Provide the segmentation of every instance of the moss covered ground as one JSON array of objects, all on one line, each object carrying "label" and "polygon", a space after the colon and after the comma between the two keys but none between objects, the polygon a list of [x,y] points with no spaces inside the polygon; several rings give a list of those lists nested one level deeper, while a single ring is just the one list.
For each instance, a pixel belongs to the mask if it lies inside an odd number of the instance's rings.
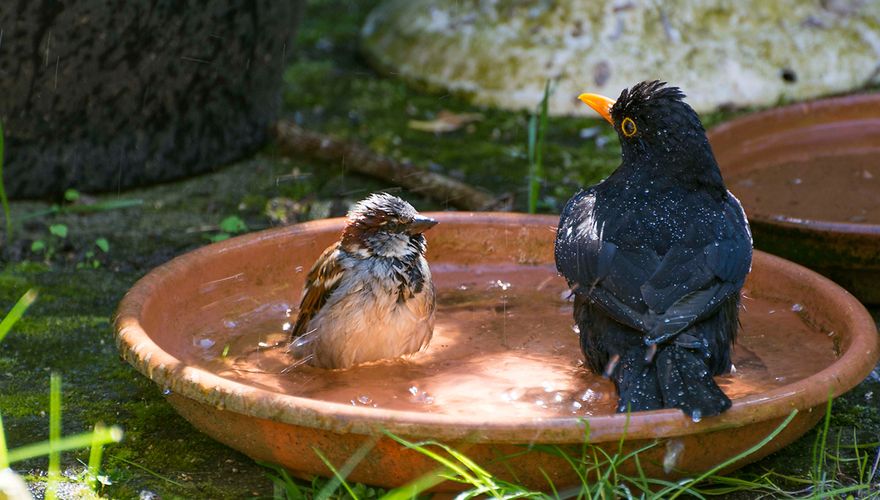
[{"label": "moss covered ground", "polygon": [[[0,250],[0,309],[5,310],[30,287],[39,289],[40,298],[0,346],[0,406],[10,448],[47,438],[49,373],[56,370],[63,378],[64,433],[80,432],[99,421],[124,427],[124,442],[108,447],[104,466],[111,483],[100,492],[112,498],[136,498],[145,490],[166,498],[217,498],[272,497],[273,489],[265,470],[248,458],[200,434],[172,410],[157,387],[119,359],[113,341],[112,316],[121,297],[140,276],[172,257],[206,244],[221,232],[221,222],[235,215],[252,231],[277,224],[279,208],[290,221],[344,214],[347,204],[376,189],[394,189],[388,183],[351,174],[343,166],[282,158],[270,144],[256,155],[197,178],[126,192],[81,197],[74,202],[56,200],[54,213],[49,202],[13,202],[13,217],[18,222],[17,235]],[[525,209],[528,167],[526,144],[528,114],[474,108],[456,96],[412,88],[390,75],[377,75],[358,54],[357,28],[375,1],[326,0],[310,2],[296,44],[296,53],[285,76],[284,116],[308,128],[360,141],[381,153],[425,165],[496,193],[514,195],[516,209]],[[617,165],[619,152],[611,130],[598,120],[551,118],[547,132],[545,160],[547,171],[538,210],[553,214],[579,186],[595,182]],[[880,428],[880,374],[873,377],[835,403],[830,434],[833,444],[840,436],[843,455],[854,438],[867,449],[876,449]],[[761,474],[766,469],[805,478],[812,468],[813,432],[789,447],[745,469],[741,474]],[[457,131],[441,135],[409,129],[408,120],[433,120],[441,110],[482,113],[483,119]],[[120,200],[140,200],[134,207],[81,213],[79,207]],[[402,193],[420,209],[445,209],[444,203],[424,199],[416,193]],[[17,469],[38,477],[47,465],[43,459],[16,465]],[[85,452],[65,454],[64,465],[75,468],[87,458]],[[710,125],[733,115],[724,112],[704,118]],[[102,237],[110,244],[107,252],[94,243]],[[34,241],[43,241],[43,250],[33,250]],[[63,238],[56,227],[62,225],[68,230]]]}]

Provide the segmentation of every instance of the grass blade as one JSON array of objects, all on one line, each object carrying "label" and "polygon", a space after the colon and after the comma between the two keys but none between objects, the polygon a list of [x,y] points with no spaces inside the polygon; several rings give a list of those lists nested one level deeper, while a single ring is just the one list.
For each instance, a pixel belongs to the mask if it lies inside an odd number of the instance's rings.
[{"label": "grass blade", "polygon": [[826,473],[825,468],[827,439],[830,423],[831,408],[833,399],[830,393],[826,407],[826,411],[821,431],[817,435],[813,445],[813,469],[812,473],[813,477],[813,483],[817,490],[821,492],[824,488],[825,478]]},{"label": "grass blade", "polygon": [[9,466],[8,451],[6,443],[5,434],[3,424],[2,415],[0,415],[0,471],[6,468]]},{"label": "grass blade", "polygon": [[528,195],[528,213],[536,213],[540,189],[540,183],[544,176],[542,160],[544,143],[545,131],[547,126],[548,104],[548,100],[550,92],[550,81],[545,82],[545,87],[542,100],[539,106],[539,112],[537,116],[534,114],[530,116],[528,127],[528,150],[529,172]]},{"label": "grass blade", "polygon": [[150,469],[130,460],[117,456],[111,455],[111,459],[112,458],[128,465],[130,465],[140,469],[149,474],[159,479],[179,487],[181,488],[185,488],[188,486],[186,484],[173,480],[165,476],[163,476],[155,472]]},{"label": "grass blade", "polygon": [[375,446],[379,439],[378,435],[369,438],[355,451],[338,472],[332,466],[322,454],[316,448],[314,451],[334,473],[334,478],[329,481],[321,490],[315,498],[328,498],[337,489],[340,482],[349,492],[353,498],[357,498],[347,484],[345,480],[351,472],[366,456]]},{"label": "grass blade", "polygon": [[303,490],[291,477],[286,469],[276,464],[257,460],[256,463],[273,471],[273,473],[267,473],[274,486],[274,499],[280,499],[285,498],[289,500],[304,500],[307,498]]},{"label": "grass blade", "polygon": [[19,299],[2,321],[0,321],[0,343],[15,324],[29,307],[36,299],[38,294],[34,289],[30,289]]},{"label": "grass blade", "polygon": [[56,449],[56,445],[61,437],[61,379],[59,373],[51,373],[50,378],[49,444],[50,446],[49,452],[48,475],[48,481],[45,493],[46,500],[53,500],[56,496],[56,490],[58,481],[60,477],[60,450]]},{"label": "grass blade", "polygon": [[[324,455],[318,448],[312,448],[315,453],[330,470],[334,476],[333,480],[329,481],[315,496],[315,500],[325,500],[331,497],[331,496],[341,484],[353,500],[358,500],[358,496],[348,484],[344,477]],[[350,463],[352,459],[350,459],[346,464]]]},{"label": "grass blade", "polygon": [[[767,436],[758,443],[746,450],[703,473],[695,479],[689,480],[675,487],[676,490],[668,499],[673,500],[678,497],[683,493],[692,493],[691,487],[711,476],[728,466],[752,454],[762,448],[784,430],[798,413],[798,409],[793,409],[785,420]],[[660,498],[665,498],[671,491],[671,487],[665,489],[658,494]]]},{"label": "grass blade", "polygon": [[539,185],[537,181],[536,172],[536,164],[535,160],[536,156],[537,128],[537,119],[535,115],[531,115],[528,122],[527,136],[529,169],[528,182],[528,213],[536,213]]},{"label": "grass blade", "polygon": [[[56,442],[51,444],[47,441],[40,442],[27,445],[8,451],[8,463],[10,464],[37,457],[48,455],[51,449],[57,450],[59,452],[90,447],[95,440],[94,431],[60,438]],[[114,426],[109,428],[104,428],[98,435],[98,441],[103,445],[118,442],[122,439],[123,431],[118,427]]]},{"label": "grass blade", "polygon": [[102,460],[103,450],[103,444],[100,439],[101,434],[102,435],[105,428],[103,424],[98,423],[93,427],[92,440],[90,451],[88,465],[88,482],[93,491],[97,486],[98,481],[97,477],[100,471],[100,465]]}]

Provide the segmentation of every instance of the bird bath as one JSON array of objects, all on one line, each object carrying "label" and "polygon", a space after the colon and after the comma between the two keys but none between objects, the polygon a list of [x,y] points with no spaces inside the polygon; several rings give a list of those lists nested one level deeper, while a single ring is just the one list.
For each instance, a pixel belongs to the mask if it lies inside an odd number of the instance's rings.
[{"label": "bird bath", "polygon": [[751,115],[723,124],[710,131],[709,138],[729,188],[741,201],[749,217],[757,247],[808,266],[835,280],[865,302],[880,303],[880,162],[880,94],[836,98],[798,104]]},{"label": "bird bath", "polygon": [[[853,297],[823,277],[790,262],[757,251],[745,290],[743,328],[733,354],[737,372],[718,381],[734,402],[730,411],[695,423],[676,410],[614,414],[614,386],[583,368],[563,281],[556,274],[552,256],[556,216],[450,213],[429,214],[441,223],[428,234],[428,254],[438,291],[435,337],[427,349],[408,358],[336,371],[293,366],[284,348],[262,348],[285,338],[310,265],[325,247],[337,239],[344,220],[324,220],[256,233],[214,244],[177,258],[151,272],[131,289],[120,305],[116,322],[117,342],[125,359],[165,390],[169,402],[202,432],[254,458],[279,463],[300,475],[332,475],[314,450],[319,450],[338,469],[355,454],[363,454],[348,479],[386,487],[399,486],[437,469],[439,464],[383,435],[384,430],[410,440],[438,440],[458,448],[494,473],[535,489],[578,484],[580,479],[562,458],[540,451],[521,453],[535,444],[550,444],[579,456],[589,422],[589,442],[615,453],[623,437],[623,453],[659,441],[639,456],[646,475],[671,478],[706,470],[760,442],[795,409],[800,411],[773,441],[735,466],[751,462],[792,442],[819,421],[829,395],[837,396],[857,385],[870,371],[879,357],[874,321]],[[632,459],[617,467],[618,472],[636,474]],[[439,489],[456,489],[459,485],[444,482]]]}]

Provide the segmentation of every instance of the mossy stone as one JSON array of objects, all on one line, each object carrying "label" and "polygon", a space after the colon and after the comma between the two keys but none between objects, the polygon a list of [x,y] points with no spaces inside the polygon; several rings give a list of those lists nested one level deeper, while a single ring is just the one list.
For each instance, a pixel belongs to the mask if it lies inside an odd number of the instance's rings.
[{"label": "mossy stone", "polygon": [[427,87],[438,87],[468,95],[473,102],[509,109],[531,109],[540,101],[546,79],[558,81],[549,105],[553,114],[587,114],[592,112],[575,99],[581,92],[594,92],[616,97],[622,89],[642,80],[661,79],[681,87],[688,95],[688,102],[699,111],[708,111],[724,105],[765,106],[783,100],[807,98],[856,89],[875,76],[880,44],[880,2],[847,1],[805,2],[799,0],[718,2],[714,0],[676,0],[668,2],[568,0],[553,2],[538,0],[503,2],[480,0],[387,0],[370,14],[362,31],[365,52],[379,66]]}]

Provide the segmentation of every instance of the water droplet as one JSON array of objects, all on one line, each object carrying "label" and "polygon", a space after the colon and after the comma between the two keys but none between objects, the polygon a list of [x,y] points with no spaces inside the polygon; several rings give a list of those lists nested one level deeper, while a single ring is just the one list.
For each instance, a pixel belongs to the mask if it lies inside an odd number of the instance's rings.
[{"label": "water droplet", "polygon": [[238,325],[237,324],[236,322],[232,320],[226,319],[227,320],[223,320],[223,325],[227,328],[234,328]]},{"label": "water droplet", "polygon": [[284,322],[282,325],[282,330],[285,331],[289,331],[292,327],[291,323],[289,322]]},{"label": "water droplet", "polygon": [[673,439],[666,442],[666,451],[663,460],[663,464],[664,472],[668,474],[672,472],[677,465],[679,458],[685,447],[684,442],[679,439]]},{"label": "water droplet", "polygon": [[465,291],[468,290],[468,286],[466,284],[462,284],[458,286],[457,289],[461,291]]},{"label": "water droplet", "polygon": [[803,311],[804,307],[803,305],[799,303],[796,303],[791,306],[791,311],[794,312],[799,312]]},{"label": "water droplet", "polygon": [[580,400],[586,402],[592,400],[592,399],[596,399],[597,395],[598,394],[591,389],[588,389],[581,395]]},{"label": "water droplet", "polygon": [[502,393],[502,398],[506,401],[517,401],[523,396],[524,392],[521,388],[512,388]]},{"label": "water droplet", "polygon": [[164,388],[162,392],[162,393],[164,396],[168,396],[172,394],[172,392],[170,388]]},{"label": "water droplet", "polygon": [[511,283],[499,280],[489,281],[488,288],[489,290],[496,289],[501,289],[502,291],[506,291],[512,287]]},{"label": "water droplet", "polygon": [[207,338],[203,338],[197,341],[198,346],[204,349],[206,349],[210,348],[215,345],[215,341],[211,339]]},{"label": "water droplet", "polygon": [[372,399],[368,396],[364,395],[361,395],[357,397],[357,401],[361,404],[366,405],[368,405],[372,403]]},{"label": "water droplet", "polygon": [[299,273],[303,272],[304,268],[303,266],[296,266],[295,269],[296,272]]},{"label": "water droplet", "polygon": [[691,417],[694,423],[699,422],[700,422],[702,418],[702,414],[701,410],[697,409],[695,409],[692,413]]},{"label": "water droplet", "polygon": [[419,403],[429,404],[433,404],[434,398],[425,391],[419,391],[418,387],[412,386],[407,390],[412,396],[412,401]]}]

